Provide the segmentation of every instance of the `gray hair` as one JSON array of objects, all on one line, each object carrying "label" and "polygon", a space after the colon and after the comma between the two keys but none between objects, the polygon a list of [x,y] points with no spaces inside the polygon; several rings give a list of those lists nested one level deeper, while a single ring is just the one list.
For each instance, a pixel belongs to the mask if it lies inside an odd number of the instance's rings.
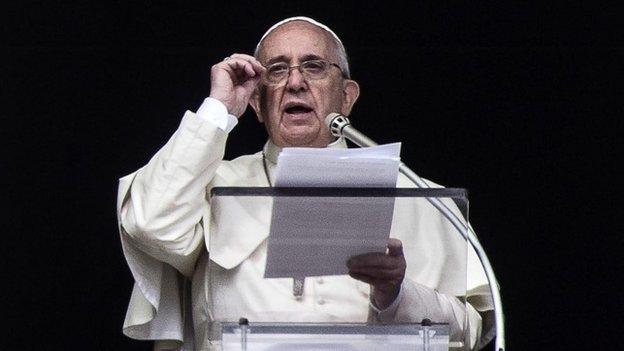
[{"label": "gray hair", "polygon": [[311,18],[302,16],[298,16],[296,17],[291,17],[278,22],[266,31],[256,46],[254,53],[254,57],[258,58],[259,53],[263,40],[276,28],[286,23],[293,21],[304,21],[320,28],[324,30],[330,34],[338,51],[338,62],[337,62],[344,77],[350,79],[350,72],[347,53],[344,46],[338,36],[327,26]]}]

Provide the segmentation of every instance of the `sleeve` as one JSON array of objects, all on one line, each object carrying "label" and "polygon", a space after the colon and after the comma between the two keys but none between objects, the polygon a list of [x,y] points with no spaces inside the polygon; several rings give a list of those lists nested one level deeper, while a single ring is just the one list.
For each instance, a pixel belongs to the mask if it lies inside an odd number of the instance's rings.
[{"label": "sleeve", "polygon": [[211,122],[219,127],[219,128],[228,133],[236,126],[238,122],[238,118],[228,113],[225,105],[218,100],[213,98],[207,97],[197,111],[196,114],[201,118]]},{"label": "sleeve", "polygon": [[371,305],[372,312],[369,316],[369,322],[378,323],[419,323],[426,318],[433,321],[444,321],[449,323],[450,335],[451,340],[460,339],[464,330],[463,326],[467,316],[469,343],[464,349],[469,350],[478,349],[478,343],[481,332],[481,315],[469,304],[464,305],[457,297],[444,294],[406,278],[403,282],[400,293],[394,303],[385,310],[379,310]]},{"label": "sleeve", "polygon": [[170,139],[143,168],[134,173],[120,179],[117,206],[119,228],[124,255],[134,278],[135,282],[123,329],[125,335],[136,339],[149,340],[176,340],[182,343],[185,333],[185,318],[185,278],[192,275],[196,261],[204,246],[202,217],[208,207],[205,192],[223,157],[227,133],[212,122],[187,111],[182,119],[181,124]]}]

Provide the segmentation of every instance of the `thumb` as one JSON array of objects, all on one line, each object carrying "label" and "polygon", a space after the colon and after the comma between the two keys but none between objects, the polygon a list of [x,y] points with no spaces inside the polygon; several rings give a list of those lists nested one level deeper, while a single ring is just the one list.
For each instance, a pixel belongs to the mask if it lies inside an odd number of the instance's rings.
[{"label": "thumb", "polygon": [[388,249],[388,255],[393,256],[402,256],[403,254],[403,250],[402,243],[399,239],[391,238],[390,238],[387,245]]}]

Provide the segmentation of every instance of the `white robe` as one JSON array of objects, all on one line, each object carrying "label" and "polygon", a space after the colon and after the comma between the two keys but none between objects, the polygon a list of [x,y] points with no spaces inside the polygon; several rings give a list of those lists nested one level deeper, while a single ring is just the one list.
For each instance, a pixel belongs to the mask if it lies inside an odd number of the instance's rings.
[{"label": "white robe", "polygon": [[[210,206],[209,189],[218,186],[268,186],[261,154],[243,156],[231,161],[222,161],[227,134],[210,122],[197,117],[194,113],[187,111],[178,129],[167,143],[144,167],[120,180],[118,200],[118,217],[123,250],[135,280],[135,284],[123,329],[125,334],[136,339],[157,340],[156,349],[216,349],[217,344],[210,343],[212,320],[235,320],[244,316],[253,321],[280,320],[284,321],[419,322],[422,318],[445,319],[451,324],[451,329],[461,333],[466,319],[469,326],[469,343],[477,345],[488,341],[494,336],[490,326],[481,334],[481,315],[492,309],[487,281],[472,249],[468,250],[467,258],[461,240],[440,241],[438,233],[453,231],[452,226],[431,206],[425,203],[409,210],[409,214],[396,213],[392,228],[415,228],[426,235],[415,237],[398,229],[390,234],[404,241],[408,268],[400,296],[391,309],[380,312],[369,306],[369,286],[346,276],[328,277],[306,279],[303,298],[297,299],[292,295],[292,279],[263,279],[259,272],[264,264],[268,231],[254,226],[253,222],[241,215],[240,227],[215,232],[211,219],[229,209]],[[271,174],[279,149],[269,142],[265,149]],[[464,306],[454,297],[465,294],[469,303]],[[410,257],[408,248],[420,248],[417,257]],[[400,176],[398,186],[411,186],[407,180]]]}]

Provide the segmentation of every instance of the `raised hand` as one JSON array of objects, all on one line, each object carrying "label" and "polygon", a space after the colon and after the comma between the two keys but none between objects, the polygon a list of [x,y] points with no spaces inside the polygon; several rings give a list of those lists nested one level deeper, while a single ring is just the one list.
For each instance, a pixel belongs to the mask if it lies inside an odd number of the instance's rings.
[{"label": "raised hand", "polygon": [[229,113],[239,118],[246,110],[249,100],[255,89],[261,80],[261,75],[265,68],[252,56],[244,54],[233,54],[222,61],[212,66],[211,73],[211,86],[210,97],[220,100],[226,107]]}]

